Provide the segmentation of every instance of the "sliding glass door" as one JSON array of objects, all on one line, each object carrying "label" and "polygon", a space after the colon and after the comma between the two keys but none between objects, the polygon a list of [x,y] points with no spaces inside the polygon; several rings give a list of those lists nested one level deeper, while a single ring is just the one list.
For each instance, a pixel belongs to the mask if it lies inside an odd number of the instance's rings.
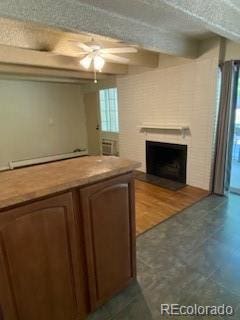
[{"label": "sliding glass door", "polygon": [[237,103],[236,107],[235,126],[234,131],[233,146],[232,157],[231,170],[230,191],[232,192],[239,193],[240,195],[240,80],[238,77],[237,94]]}]

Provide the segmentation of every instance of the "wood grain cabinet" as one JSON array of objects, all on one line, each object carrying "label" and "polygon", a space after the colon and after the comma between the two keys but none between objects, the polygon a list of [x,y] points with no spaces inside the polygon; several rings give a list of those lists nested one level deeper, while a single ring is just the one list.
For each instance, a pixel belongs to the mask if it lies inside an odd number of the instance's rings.
[{"label": "wood grain cabinet", "polygon": [[81,320],[86,318],[86,314],[92,311],[118,291],[127,285],[135,276],[135,231],[134,208],[134,191],[131,173],[80,188],[76,188],[63,194],[54,196],[12,209],[0,211],[0,319],[2,314],[3,320]]},{"label": "wood grain cabinet", "polygon": [[4,320],[72,320],[79,319],[85,313],[84,290],[84,283],[80,282],[81,260],[81,254],[77,245],[75,217],[71,192],[48,199],[40,201],[8,211],[0,213],[0,300]]},{"label": "wood grain cabinet", "polygon": [[107,181],[92,185],[81,189],[80,192],[82,216],[83,216],[86,250],[88,270],[88,278],[90,293],[90,301],[91,309],[93,310],[113,295],[124,287],[135,277],[136,272],[135,262],[136,264],[135,253],[135,225],[134,202],[134,189],[132,176],[130,174],[111,179]]}]

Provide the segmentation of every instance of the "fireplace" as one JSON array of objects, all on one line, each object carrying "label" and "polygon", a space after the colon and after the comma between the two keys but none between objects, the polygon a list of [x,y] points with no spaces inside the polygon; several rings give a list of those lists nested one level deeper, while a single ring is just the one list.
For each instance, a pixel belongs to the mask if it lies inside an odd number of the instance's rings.
[{"label": "fireplace", "polygon": [[152,175],[159,177],[186,184],[186,174],[187,152],[187,145],[175,144],[166,143],[150,141],[146,141],[146,160],[147,174]]}]

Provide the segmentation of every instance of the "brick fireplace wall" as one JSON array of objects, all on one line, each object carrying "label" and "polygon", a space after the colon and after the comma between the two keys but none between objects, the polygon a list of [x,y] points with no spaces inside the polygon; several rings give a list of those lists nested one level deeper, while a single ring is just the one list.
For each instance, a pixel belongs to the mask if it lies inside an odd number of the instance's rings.
[{"label": "brick fireplace wall", "polygon": [[[187,144],[188,148],[187,173],[187,184],[208,190],[210,189],[214,151],[214,142],[216,122],[217,104],[217,96],[219,49],[219,40],[203,42],[199,58],[193,60],[160,55],[159,68],[152,70],[145,70],[133,68],[127,76],[118,77],[117,82],[119,101],[120,135],[119,134],[120,156],[139,161],[143,164],[141,170],[145,171],[146,167],[145,160],[145,141],[148,140],[172,143]],[[174,124],[179,125],[186,124],[190,126],[190,134],[184,138],[179,134],[175,132],[165,132],[161,131],[147,132],[140,132],[137,127],[143,122],[152,122],[164,124]]]}]

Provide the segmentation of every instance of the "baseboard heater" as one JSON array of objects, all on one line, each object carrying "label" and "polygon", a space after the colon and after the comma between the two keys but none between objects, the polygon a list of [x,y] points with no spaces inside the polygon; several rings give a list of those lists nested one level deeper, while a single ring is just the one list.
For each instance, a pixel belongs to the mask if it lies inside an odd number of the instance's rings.
[{"label": "baseboard heater", "polygon": [[86,150],[82,151],[63,154],[61,154],[49,156],[38,158],[21,160],[17,161],[10,161],[9,164],[9,168],[7,169],[13,169],[33,165],[50,162],[67,159],[88,155],[88,151]]}]

